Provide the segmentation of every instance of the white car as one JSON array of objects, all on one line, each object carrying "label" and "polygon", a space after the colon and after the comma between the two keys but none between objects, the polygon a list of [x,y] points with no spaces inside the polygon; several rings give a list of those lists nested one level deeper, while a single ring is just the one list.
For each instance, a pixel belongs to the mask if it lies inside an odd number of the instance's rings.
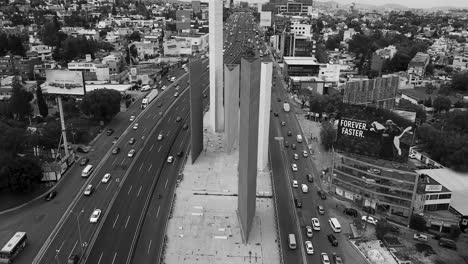
[{"label": "white car", "polygon": [[367,216],[365,215],[361,217],[361,220],[369,223],[375,225],[377,224],[378,220],[371,216]]},{"label": "white car", "polygon": [[173,156],[169,156],[167,159],[168,164],[169,163],[172,163],[174,159]]},{"label": "white car", "polygon": [[89,219],[90,219],[90,223],[97,223],[97,222],[99,219],[101,214],[101,210],[99,209],[95,209],[91,215]]},{"label": "white car", "polygon": [[131,122],[133,122],[134,121],[136,117],[135,116],[131,116],[129,120]]},{"label": "white car", "polygon": [[416,159],[416,154],[412,153],[410,155],[409,153],[409,158],[414,159]]},{"label": "white car", "polygon": [[308,157],[308,153],[305,149],[303,152],[303,157],[307,158]]},{"label": "white car", "polygon": [[163,138],[163,134],[159,134],[157,138],[158,141],[161,141]]},{"label": "white car", "polygon": [[320,231],[320,223],[318,218],[312,218],[311,220],[313,229],[316,231]]},{"label": "white car", "polygon": [[162,92],[163,91],[168,87],[165,85],[161,87]]},{"label": "white car", "polygon": [[110,173],[106,173],[103,177],[101,181],[103,183],[108,183],[110,179],[111,175]]},{"label": "white car", "polygon": [[178,85],[174,88],[177,90],[179,90],[180,86]]},{"label": "white car", "polygon": [[93,190],[93,187],[90,183],[85,189],[83,194],[87,196],[91,195],[91,194]]},{"label": "white car", "polygon": [[416,240],[424,242],[427,242],[428,238],[426,235],[419,233],[415,233],[413,237]]},{"label": "white car", "polygon": [[330,264],[330,260],[327,253],[321,253],[321,258],[322,264]]},{"label": "white car", "polygon": [[131,149],[128,154],[128,157],[131,158],[133,157],[136,151],[134,150],[136,149]]},{"label": "white car", "polygon": [[311,238],[312,236],[313,238],[313,230],[311,226],[306,226],[306,231],[307,237]]},{"label": "white car", "polygon": [[296,160],[300,159],[299,158],[299,155],[295,153],[293,155],[293,159]]},{"label": "white car", "polygon": [[298,188],[298,181],[297,180],[293,180],[292,185],[294,188]]},{"label": "white car", "polygon": [[177,91],[174,95],[174,97],[178,97],[179,93]]},{"label": "white car", "polygon": [[307,254],[311,255],[314,254],[314,249],[311,241],[305,241],[305,245]]},{"label": "white car", "polygon": [[136,122],[133,127],[134,130],[137,130],[139,126],[138,122],[137,124]]},{"label": "white car", "polygon": [[301,188],[303,193],[308,193],[308,186],[305,184],[301,184]]},{"label": "white car", "polygon": [[174,77],[173,77],[169,80],[172,82],[173,82],[177,79]]},{"label": "white car", "polygon": [[292,171],[298,171],[298,169],[297,164],[293,163],[292,165],[291,163]]}]

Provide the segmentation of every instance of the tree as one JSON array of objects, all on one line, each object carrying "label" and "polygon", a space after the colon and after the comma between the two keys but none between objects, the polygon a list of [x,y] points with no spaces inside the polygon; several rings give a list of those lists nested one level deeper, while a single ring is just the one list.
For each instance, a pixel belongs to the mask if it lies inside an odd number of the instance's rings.
[{"label": "tree", "polygon": [[19,153],[23,152],[25,146],[24,146],[26,138],[26,134],[24,129],[13,127],[1,121],[0,122],[0,153],[9,154],[7,155],[14,156]]},{"label": "tree", "polygon": [[117,15],[117,11],[116,10],[115,5],[114,6],[113,4],[111,13],[114,17],[115,16]]},{"label": "tree", "polygon": [[321,127],[320,134],[321,142],[324,147],[327,151],[331,149],[336,138],[336,130],[335,130],[330,122],[323,122]]},{"label": "tree", "polygon": [[32,190],[35,184],[39,182],[42,177],[42,169],[40,164],[38,160],[32,157],[28,156],[14,158],[13,162],[9,164],[6,170],[7,175],[8,179],[8,184],[11,190],[17,192],[23,192]]},{"label": "tree", "polygon": [[425,86],[425,92],[430,95],[430,94],[434,94],[433,93],[436,89],[436,87],[431,83],[427,83]]},{"label": "tree", "polygon": [[411,219],[410,220],[410,228],[414,229],[420,232],[423,232],[427,230],[427,225],[426,221],[422,216],[418,215],[412,215]]},{"label": "tree", "polygon": [[467,92],[468,90],[468,71],[464,71],[453,75],[452,82],[452,86],[451,84],[452,89],[463,92]]},{"label": "tree", "polygon": [[136,41],[141,41],[141,35],[139,31],[135,31],[133,32],[129,35],[127,37],[127,41],[128,39],[129,43]]},{"label": "tree", "polygon": [[120,106],[121,96],[119,92],[114,90],[108,89],[100,89],[89,92],[84,98],[80,107],[84,114],[93,116],[96,120],[103,120],[107,121],[113,118],[120,110]]},{"label": "tree", "polygon": [[325,48],[325,45],[321,44],[319,44],[318,46],[317,44],[316,57],[318,62],[321,63],[328,63],[329,61],[328,54]]},{"label": "tree", "polygon": [[424,106],[428,107],[432,107],[432,98],[431,97],[427,98],[424,102]]},{"label": "tree", "polygon": [[41,82],[37,82],[36,94],[37,102],[40,114],[45,118],[48,114],[48,107],[44,99],[41,88],[40,83]]},{"label": "tree", "polygon": [[340,44],[341,41],[340,36],[331,36],[333,37],[329,37],[325,43],[327,50],[334,50],[338,48],[339,48]]},{"label": "tree", "polygon": [[12,91],[13,93],[9,103],[12,110],[13,114],[15,114],[17,120],[22,120],[28,116],[32,113],[32,108],[30,103],[34,97],[33,94],[25,90],[22,85],[18,76],[13,78]]},{"label": "tree", "polygon": [[56,46],[58,41],[57,36],[58,32],[60,28],[58,24],[51,22],[47,21],[44,25],[40,31],[40,38],[45,45],[52,46]]},{"label": "tree", "polygon": [[450,110],[451,106],[451,102],[447,97],[439,96],[433,101],[433,106],[435,111],[437,112],[446,111]]},{"label": "tree", "polygon": [[381,220],[377,222],[375,229],[376,237],[381,240],[385,237],[385,235],[389,233],[391,229],[391,227],[385,219],[381,219]]}]

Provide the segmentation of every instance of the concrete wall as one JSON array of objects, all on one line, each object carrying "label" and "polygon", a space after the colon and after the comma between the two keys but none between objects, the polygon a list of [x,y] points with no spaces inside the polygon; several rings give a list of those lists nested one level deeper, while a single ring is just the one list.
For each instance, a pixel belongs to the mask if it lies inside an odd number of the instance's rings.
[{"label": "concrete wall", "polygon": [[260,87],[259,117],[258,147],[258,165],[257,163],[258,170],[262,171],[267,168],[268,158],[268,141],[269,135],[270,113],[271,100],[272,78],[272,62],[261,62]]},{"label": "concrete wall", "polygon": [[191,59],[189,65],[190,91],[190,112],[191,118],[190,117],[191,136],[191,151],[192,163],[194,163],[203,149],[203,104],[202,87],[200,77],[202,74],[202,70],[203,68],[201,60],[197,59]]},{"label": "concrete wall", "polygon": [[255,215],[256,195],[257,165],[258,139],[259,104],[260,90],[260,74],[261,66],[259,58],[243,58],[241,62],[240,97],[239,158],[238,170],[239,174],[238,197],[238,212],[240,223],[241,232],[244,242],[247,242],[253,219]]},{"label": "concrete wall", "polygon": [[223,92],[223,52],[222,54],[223,46],[223,1],[211,0],[209,3],[209,44],[210,52],[209,50],[210,76],[210,127],[217,132],[223,132],[224,130]]},{"label": "concrete wall", "polygon": [[238,137],[239,129],[239,83],[240,65],[224,65],[224,85],[225,89],[224,98],[225,106],[224,111],[225,121],[225,127],[224,140],[225,148],[228,154],[230,154],[234,146],[235,141]]}]

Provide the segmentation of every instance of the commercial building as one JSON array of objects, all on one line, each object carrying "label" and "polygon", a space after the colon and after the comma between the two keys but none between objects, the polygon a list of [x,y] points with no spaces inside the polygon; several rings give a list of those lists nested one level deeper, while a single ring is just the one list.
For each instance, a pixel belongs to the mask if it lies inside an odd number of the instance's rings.
[{"label": "commercial building", "polygon": [[22,76],[22,78],[27,79],[32,79],[34,72],[34,65],[40,64],[40,60],[38,57],[32,58],[23,58],[20,56],[12,56],[8,55],[0,58],[0,76],[6,76],[18,74]]},{"label": "commercial building", "polygon": [[394,106],[399,84],[399,77],[393,75],[387,77],[371,79],[349,81],[339,88],[344,91],[343,98],[343,102],[348,104],[363,105],[371,105],[379,108],[392,109]]},{"label": "commercial building", "polygon": [[200,52],[208,49],[209,39],[209,34],[181,34],[171,37],[170,39],[166,39],[163,44],[164,56],[175,56],[186,55],[188,56],[198,52]]},{"label": "commercial building", "polygon": [[73,71],[80,71],[84,72],[85,80],[88,81],[108,81],[110,80],[110,76],[109,67],[105,64],[99,63],[95,63],[91,61],[82,61],[74,62],[75,61],[68,63],[68,70]]},{"label": "commercial building", "polygon": [[152,42],[138,42],[136,41],[129,44],[128,47],[135,46],[136,51],[137,49],[138,56],[140,59],[141,60],[148,56],[155,56],[158,52],[158,45]]},{"label": "commercial building", "polygon": [[428,65],[430,60],[430,56],[426,53],[418,52],[413,58],[408,65],[408,70],[406,71],[410,74],[415,75],[420,77],[424,75],[426,70],[427,65]]},{"label": "commercial building", "polygon": [[[314,56],[316,51],[316,42],[311,36],[289,33],[284,33],[279,36],[280,48],[280,52],[283,56],[298,57],[307,57]],[[299,32],[306,32],[302,28],[297,30]]]}]

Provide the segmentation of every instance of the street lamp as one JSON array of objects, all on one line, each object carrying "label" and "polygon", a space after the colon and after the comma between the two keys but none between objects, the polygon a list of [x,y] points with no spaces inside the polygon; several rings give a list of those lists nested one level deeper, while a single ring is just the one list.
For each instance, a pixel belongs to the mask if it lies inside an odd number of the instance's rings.
[{"label": "street lamp", "polygon": [[84,211],[85,210],[81,210],[79,214],[77,214],[72,211],[70,211],[70,215],[71,214],[75,215],[77,223],[79,236],[81,252],[81,256],[83,256],[84,255],[83,248],[84,245],[82,239],[80,225],[79,221],[79,217]]},{"label": "street lamp", "polygon": [[59,261],[58,255],[60,252],[59,248],[58,250],[57,248],[55,258],[57,264],[60,264]]}]

